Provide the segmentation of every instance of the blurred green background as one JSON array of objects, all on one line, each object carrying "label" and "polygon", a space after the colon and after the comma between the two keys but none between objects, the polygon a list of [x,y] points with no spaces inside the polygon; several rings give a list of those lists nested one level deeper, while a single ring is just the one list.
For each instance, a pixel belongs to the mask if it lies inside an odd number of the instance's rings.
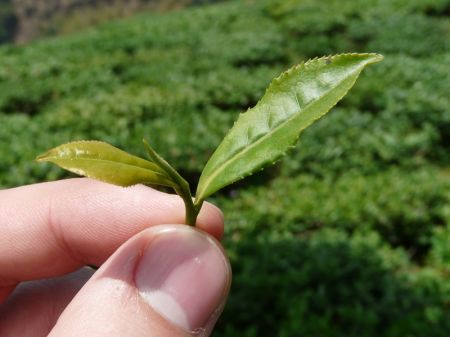
[{"label": "blurred green background", "polygon": [[[221,337],[289,337],[293,336],[330,337],[448,337],[450,330],[450,0],[301,0],[215,1],[137,1],[133,10],[119,1],[90,1],[67,8],[26,8],[27,1],[0,1],[0,98],[0,188],[67,177],[66,173],[56,167],[34,163],[34,156],[49,148],[71,140],[97,138],[139,155],[145,155],[140,139],[145,135],[159,152],[178,168],[194,186],[205,163],[239,113],[255,104],[272,78],[292,65],[313,57],[348,51],[384,53],[385,61],[367,69],[348,96],[327,116],[304,132],[296,149],[280,163],[222,192],[212,200],[224,210],[226,218],[225,246],[231,259],[235,277],[229,302],[213,336]],[[94,27],[73,34],[89,24]],[[24,27],[30,23],[31,36]],[[105,22],[118,17],[127,19]]]}]

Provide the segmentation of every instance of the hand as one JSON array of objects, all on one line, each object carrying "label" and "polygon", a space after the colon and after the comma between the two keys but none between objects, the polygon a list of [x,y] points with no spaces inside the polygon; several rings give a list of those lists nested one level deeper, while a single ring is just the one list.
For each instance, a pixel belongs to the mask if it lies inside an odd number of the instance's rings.
[{"label": "hand", "polygon": [[[202,336],[209,336],[227,297],[231,279],[229,263],[218,241],[223,234],[223,220],[221,212],[210,204],[205,204],[198,218],[198,226],[202,231],[181,225],[162,225],[184,223],[184,208],[181,199],[143,186],[122,188],[87,179],[72,179],[27,186],[0,191],[0,337],[50,336],[55,337],[144,336],[172,337],[191,336],[193,331]],[[96,272],[84,265],[102,265]]]}]

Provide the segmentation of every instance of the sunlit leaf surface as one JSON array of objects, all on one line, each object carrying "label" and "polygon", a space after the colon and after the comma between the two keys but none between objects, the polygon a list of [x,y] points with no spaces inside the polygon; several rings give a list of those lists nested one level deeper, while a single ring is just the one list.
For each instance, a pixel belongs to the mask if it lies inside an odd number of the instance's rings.
[{"label": "sunlit leaf surface", "polygon": [[197,192],[197,199],[202,200],[223,187],[247,176],[266,165],[274,162],[284,155],[288,149],[294,145],[302,131],[312,123],[330,110],[338,101],[342,99],[355,82],[361,72],[366,65],[381,61],[383,56],[376,54],[343,54],[311,60],[294,67],[284,73],[273,81],[262,98],[255,107],[242,114],[209,160],[202,173]]},{"label": "sunlit leaf surface", "polygon": [[161,168],[154,163],[129,154],[107,143],[96,141],[78,141],[61,145],[48,151],[37,158],[38,161],[46,161],[51,162],[65,169],[77,174],[121,186],[129,186],[137,184],[149,184],[169,186],[173,186],[173,182]]}]

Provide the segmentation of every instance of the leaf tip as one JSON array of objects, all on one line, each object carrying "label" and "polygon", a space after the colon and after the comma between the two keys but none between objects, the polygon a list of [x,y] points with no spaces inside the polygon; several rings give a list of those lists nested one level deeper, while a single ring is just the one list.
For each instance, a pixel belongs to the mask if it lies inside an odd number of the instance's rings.
[{"label": "leaf tip", "polygon": [[45,152],[45,153],[38,155],[35,159],[36,162],[45,162],[49,161],[49,152]]},{"label": "leaf tip", "polygon": [[366,54],[369,58],[368,63],[376,63],[381,62],[384,58],[385,57],[381,54],[373,53],[368,53]]}]

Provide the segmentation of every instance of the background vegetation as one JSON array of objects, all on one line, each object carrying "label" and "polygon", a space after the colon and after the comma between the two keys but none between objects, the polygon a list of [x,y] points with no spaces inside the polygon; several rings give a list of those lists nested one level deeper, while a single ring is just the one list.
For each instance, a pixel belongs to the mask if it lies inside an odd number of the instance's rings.
[{"label": "background vegetation", "polygon": [[63,35],[85,29],[113,19],[128,17],[137,12],[156,11],[162,12],[186,7],[192,5],[198,5],[221,1],[219,0],[47,0],[43,1],[29,0],[0,0],[0,44],[7,42],[13,42],[24,43],[47,36]]},{"label": "background vegetation", "polygon": [[213,200],[224,209],[226,217],[225,243],[235,271],[231,297],[214,336],[226,337],[302,336],[347,337],[445,337],[450,331],[450,84],[450,4],[448,0],[260,0],[227,2],[160,15],[143,15],[124,21],[110,23],[81,34],[34,43],[22,48],[9,45],[0,48],[0,184],[3,188],[66,177],[62,170],[33,162],[35,155],[60,143],[78,139],[100,139],[143,156],[142,135],[194,183],[200,170],[239,112],[255,104],[272,78],[289,66],[314,56],[351,51],[383,52],[386,60],[367,70],[351,93],[329,115],[304,132],[296,149],[279,164],[227,190]]}]

